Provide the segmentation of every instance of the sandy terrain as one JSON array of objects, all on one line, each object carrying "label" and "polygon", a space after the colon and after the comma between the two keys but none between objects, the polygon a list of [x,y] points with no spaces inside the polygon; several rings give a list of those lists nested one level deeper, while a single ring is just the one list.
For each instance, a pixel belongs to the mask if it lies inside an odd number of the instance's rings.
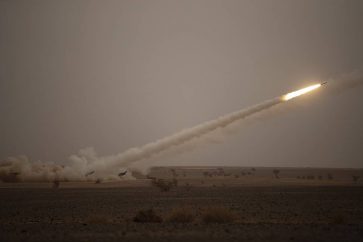
[{"label": "sandy terrain", "polygon": [[[51,184],[0,183],[0,241],[155,241],[194,241],[198,240],[213,241],[363,241],[363,188],[361,181],[353,182],[350,176],[361,172],[361,170],[302,170],[298,171],[280,169],[279,178],[275,177],[270,168],[258,168],[254,171],[249,168],[224,168],[225,176],[220,173],[210,176],[205,174],[206,170],[212,174],[217,168],[202,169],[184,168],[173,168],[157,168],[151,171],[150,176],[167,179],[176,178],[178,185],[163,193],[158,187],[152,186],[150,180],[143,179],[124,182],[95,184],[89,183],[62,183],[58,189],[51,188]],[[156,223],[149,222],[143,223],[133,221],[139,210],[151,209],[163,220]],[[183,208],[192,215],[192,219],[182,224],[170,219],[173,210]],[[204,215],[213,208],[223,208],[230,213],[219,215],[224,217],[225,221],[209,222]],[[316,176],[325,176],[321,179],[303,179],[296,176],[312,176],[311,172]],[[331,180],[327,178],[327,172],[335,177]],[[243,169],[246,174],[236,177]]]}]

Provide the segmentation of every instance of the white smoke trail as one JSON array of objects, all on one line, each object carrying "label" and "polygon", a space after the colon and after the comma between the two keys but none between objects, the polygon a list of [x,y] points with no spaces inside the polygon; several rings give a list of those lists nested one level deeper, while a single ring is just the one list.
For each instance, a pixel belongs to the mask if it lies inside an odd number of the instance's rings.
[{"label": "white smoke trail", "polygon": [[82,149],[75,155],[70,156],[70,164],[61,166],[51,162],[46,163],[42,162],[30,162],[26,156],[10,157],[4,162],[0,164],[0,180],[7,181],[83,181],[101,179],[128,179],[132,178],[129,173],[121,177],[117,176],[118,172],[120,168],[126,168],[136,162],[154,157],[170,150],[173,148],[204,136],[220,128],[224,128],[232,123],[267,109],[282,102],[281,96],[246,109],[240,110],[220,117],[211,121],[206,122],[191,128],[183,130],[170,136],[158,140],[137,148],[132,148],[116,155],[104,156],[98,156],[93,148]]},{"label": "white smoke trail", "polygon": [[218,129],[223,128],[238,120],[240,120],[269,108],[282,102],[283,102],[280,96],[249,108],[237,111],[207,122],[201,124],[191,128],[183,130],[172,135],[150,143],[138,148],[133,148],[114,156],[102,157],[102,162],[96,162],[89,166],[89,170],[95,170],[99,174],[108,174],[118,167],[128,167],[132,164],[143,159],[147,159],[166,151],[174,147],[179,146],[194,139],[198,138]]},{"label": "white smoke trail", "polygon": [[[282,96],[264,102],[249,108],[240,110],[220,117],[211,121],[206,122],[191,128],[183,130],[170,136],[158,140],[137,148],[132,148],[116,155],[104,156],[98,156],[92,148],[82,149],[77,154],[70,157],[70,163],[67,165],[60,165],[50,162],[46,163],[42,162],[31,162],[24,156],[10,158],[0,164],[0,180],[5,181],[52,181],[56,180],[63,181],[80,181],[95,180],[100,178],[107,179],[131,179],[132,177],[129,173],[124,176],[118,176],[118,169],[123,168],[129,168],[137,162],[154,158],[171,151],[192,141],[200,139],[219,129],[224,130],[225,127],[242,120],[250,116],[261,112],[279,104],[285,102]],[[357,71],[342,77],[343,82],[335,83],[333,90],[339,91],[354,87],[363,83],[362,79],[363,75],[362,71]],[[334,82],[334,80],[329,80],[329,83]],[[146,167],[150,166],[153,163],[149,163]]]}]

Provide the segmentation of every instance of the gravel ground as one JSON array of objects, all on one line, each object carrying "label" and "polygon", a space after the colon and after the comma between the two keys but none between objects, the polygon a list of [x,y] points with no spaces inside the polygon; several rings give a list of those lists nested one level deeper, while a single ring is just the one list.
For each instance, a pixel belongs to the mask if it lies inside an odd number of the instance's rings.
[{"label": "gravel ground", "polygon": [[[20,188],[0,188],[0,241],[190,241],[344,241],[363,241],[363,186],[329,186],[325,187],[315,186],[227,187],[177,187],[168,192],[161,192],[156,187],[144,187],[90,188],[63,188],[57,189],[32,187]],[[232,221],[221,223],[205,223],[201,217],[204,211],[211,207],[223,207],[228,209],[237,217]],[[196,215],[192,222],[185,223],[173,223],[166,219],[174,208],[186,207]],[[151,208],[165,220],[160,223],[137,223],[132,220],[138,211]]]}]

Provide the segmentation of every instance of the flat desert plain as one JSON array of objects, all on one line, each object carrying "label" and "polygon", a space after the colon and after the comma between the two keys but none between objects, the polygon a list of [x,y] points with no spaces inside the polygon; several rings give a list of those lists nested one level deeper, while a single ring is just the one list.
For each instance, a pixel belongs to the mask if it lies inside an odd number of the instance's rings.
[{"label": "flat desert plain", "polygon": [[135,173],[137,179],[117,182],[104,181],[98,184],[89,182],[85,183],[61,182],[57,189],[50,183],[0,183],[0,241],[363,241],[363,173],[361,169],[276,168],[230,167],[154,167],[147,176]]}]

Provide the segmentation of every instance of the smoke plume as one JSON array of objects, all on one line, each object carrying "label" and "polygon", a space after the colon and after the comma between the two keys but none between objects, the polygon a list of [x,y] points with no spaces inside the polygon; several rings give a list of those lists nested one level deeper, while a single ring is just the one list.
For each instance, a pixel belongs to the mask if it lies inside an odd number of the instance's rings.
[{"label": "smoke plume", "polygon": [[[61,165],[50,162],[31,162],[24,156],[10,157],[0,164],[0,180],[7,182],[24,181],[93,181],[101,179],[133,179],[130,173],[120,172],[120,169],[126,169],[130,170],[135,169],[135,163],[143,161],[143,169],[145,170],[152,165],[153,158],[163,155],[167,155],[174,152],[180,152],[181,150],[195,147],[194,145],[187,146],[197,140],[207,140],[207,142],[213,141],[213,137],[208,135],[218,130],[228,130],[224,128],[246,118],[266,110],[272,107],[285,102],[280,96],[266,101],[257,105],[228,114],[215,119],[181,131],[174,134],[139,147],[129,149],[124,152],[115,155],[105,156],[98,156],[93,148],[81,149],[77,154],[70,156],[68,165]],[[363,84],[363,72],[361,70],[338,78],[345,81],[336,82],[333,78],[327,81],[333,83],[333,92],[338,92]],[[184,148],[178,150],[179,146]]]}]

